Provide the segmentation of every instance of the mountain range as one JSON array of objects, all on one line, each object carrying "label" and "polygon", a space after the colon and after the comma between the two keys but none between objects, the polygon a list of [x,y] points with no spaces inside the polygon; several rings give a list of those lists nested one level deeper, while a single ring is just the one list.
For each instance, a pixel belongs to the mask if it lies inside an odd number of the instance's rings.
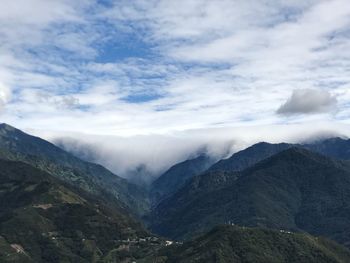
[{"label": "mountain range", "polygon": [[350,245],[350,165],[346,162],[329,158],[322,155],[300,148],[292,147],[268,158],[240,172],[209,172],[195,177],[171,197],[158,205],[153,211],[152,229],[157,233],[174,238],[184,239],[207,230],[219,223],[232,223],[247,226],[260,226],[279,229],[287,229],[291,231],[305,231],[313,234],[326,236],[348,246]]},{"label": "mountain range", "polygon": [[350,209],[350,140],[335,138],[300,144],[274,144],[263,142],[253,145],[218,162],[209,156],[203,154],[173,166],[150,185],[137,185],[114,174],[100,165],[85,161],[42,139],[25,133],[7,124],[0,124],[0,262],[58,262],[100,262],[248,262],[350,262]]},{"label": "mountain range", "polygon": [[157,204],[167,196],[169,196],[181,188],[187,180],[206,171],[215,172],[230,172],[241,171],[275,154],[292,147],[298,147],[303,148],[322,154],[326,156],[343,160],[350,160],[350,140],[349,140],[336,137],[317,141],[312,143],[296,144],[282,143],[274,144],[265,142],[261,142],[253,145],[234,154],[228,158],[220,160],[214,163],[213,158],[201,156],[197,158],[188,160],[173,166],[166,172],[153,182],[151,190],[151,199],[153,205]]}]

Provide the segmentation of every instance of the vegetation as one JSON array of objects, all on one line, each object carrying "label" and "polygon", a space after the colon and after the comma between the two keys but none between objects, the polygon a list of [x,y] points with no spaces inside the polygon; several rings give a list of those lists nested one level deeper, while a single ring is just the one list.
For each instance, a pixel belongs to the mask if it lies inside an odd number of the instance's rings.
[{"label": "vegetation", "polygon": [[203,236],[198,238],[193,241],[187,242],[182,245],[175,245],[159,251],[158,255],[147,259],[141,262],[164,262],[168,263],[175,262],[190,263],[201,262],[234,263],[310,263],[343,263],[350,262],[350,251],[343,247],[331,241],[321,238],[313,237],[307,234],[297,234],[284,231],[278,231],[255,228],[243,228],[235,226],[219,226]]},{"label": "vegetation", "polygon": [[49,173],[54,176],[84,190],[97,195],[104,191],[110,192],[114,199],[121,201],[136,215],[142,216],[149,208],[148,194],[145,190],[131,183],[124,179],[119,177],[100,165],[83,161],[79,159],[50,143],[37,137],[32,136],[10,126],[5,124],[0,124],[0,158],[4,159],[24,162],[29,164]]},{"label": "vegetation", "polygon": [[183,186],[185,182],[194,176],[199,174],[203,172],[208,169],[213,162],[213,159],[205,155],[202,155],[194,159],[187,160],[173,166],[167,171],[152,183],[151,190],[151,199],[153,204],[156,204],[170,196]]},{"label": "vegetation", "polygon": [[332,138],[316,141],[312,143],[298,144],[290,144],[284,143],[274,144],[263,142],[258,143],[251,146],[232,155],[230,158],[221,160],[216,163],[209,168],[209,171],[241,171],[252,166],[261,161],[289,148],[294,147],[304,148],[311,151],[330,157],[345,160],[350,160],[350,139],[343,139],[336,137],[337,138]]},{"label": "vegetation", "polygon": [[229,159],[220,161],[207,170],[214,160],[204,156],[175,165],[153,183],[151,193],[154,206],[152,212],[146,218],[150,220],[152,229],[158,234],[175,239],[193,240],[184,243],[174,242],[171,246],[163,239],[151,234],[133,216],[145,216],[149,208],[149,200],[145,191],[110,172],[102,166],[84,161],[39,138],[28,135],[4,123],[0,128],[0,262],[10,263],[79,262],[109,263],[114,262],[256,262],[312,262],[350,262],[350,252],[344,247],[326,239],[312,236],[325,236],[350,248],[350,162],[332,159],[309,151],[304,148],[343,160],[349,160],[349,141],[337,138],[301,145],[302,149],[289,144],[276,144],[260,143],[235,154]]},{"label": "vegetation", "polygon": [[133,260],[148,255],[162,245],[162,241],[146,232],[141,225],[135,221],[121,205],[115,202],[109,203],[109,198],[99,195],[98,199],[94,196],[54,178],[46,173],[21,162],[17,162],[0,160],[0,262],[118,262],[122,260]]},{"label": "vegetation", "polygon": [[326,236],[343,244],[349,246],[350,236],[350,178],[349,167],[346,163],[330,159],[303,149],[292,148],[275,155],[239,173],[220,173],[214,172],[195,177],[192,181],[170,198],[159,204],[153,212],[153,222],[152,227],[155,232],[165,236],[178,239],[189,238],[195,235],[206,231],[218,224],[231,222],[242,226],[259,226],[297,231],[305,231],[312,234]]},{"label": "vegetation", "polygon": [[285,143],[276,144],[272,144],[264,142],[262,142],[253,145],[247,148],[232,155],[230,158],[221,160],[215,164],[211,167],[210,167],[209,171],[231,171],[229,172],[237,171],[241,171],[256,164],[257,163],[271,156],[289,148],[293,147],[293,145]]},{"label": "vegetation", "polygon": [[339,159],[346,160],[350,160],[350,139],[344,139],[337,137],[333,138],[329,138],[327,139],[314,142],[315,143],[304,144],[303,147],[312,151],[328,156]]}]

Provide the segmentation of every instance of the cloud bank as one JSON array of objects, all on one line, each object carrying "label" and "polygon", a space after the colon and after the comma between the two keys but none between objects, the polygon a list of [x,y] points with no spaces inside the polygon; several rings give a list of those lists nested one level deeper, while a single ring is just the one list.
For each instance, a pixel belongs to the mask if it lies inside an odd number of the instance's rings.
[{"label": "cloud bank", "polygon": [[[119,143],[129,159],[133,159],[132,148],[137,146],[128,138],[142,137],[153,138],[171,137],[175,134],[182,133],[192,140],[197,139],[189,135],[193,130],[207,132],[217,129],[240,129],[253,138],[259,138],[260,127],[270,127],[270,135],[274,133],[276,127],[298,126],[303,130],[307,124],[327,123],[340,130],[345,125],[350,131],[350,53],[345,51],[350,49],[350,6],[347,0],[288,0],[284,1],[232,0],[213,1],[205,0],[130,0],[111,1],[79,0],[74,1],[62,0],[3,0],[0,12],[0,120],[20,128],[41,133],[50,132],[63,135],[73,133],[106,138],[124,138]],[[314,90],[313,95],[307,106],[298,98],[298,94],[289,96],[296,86],[301,90]],[[153,159],[140,156],[138,163],[146,162],[154,163],[168,160],[160,157],[167,152],[162,151]],[[309,114],[328,111],[334,104],[332,97],[337,99],[337,110],[332,114]],[[200,143],[195,143],[193,149],[210,142],[209,138]],[[290,98],[287,104],[276,115],[276,110]],[[230,140],[239,140],[240,136],[232,137],[221,135]],[[169,143],[169,152],[178,145]],[[178,143],[191,144],[187,139]],[[105,156],[104,149],[98,156]],[[153,149],[145,146],[145,152]],[[117,159],[121,154],[112,154]],[[122,160],[117,165],[129,162]],[[174,160],[180,159],[175,153]]]},{"label": "cloud bank", "polygon": [[289,118],[274,113],[295,88],[328,92],[337,97],[337,111],[332,118],[340,123],[349,123],[350,107],[350,68],[349,46],[350,7],[347,0],[270,1],[232,1],[182,0],[174,2],[162,0],[104,1],[82,1],[6,0],[2,2],[4,12],[0,10],[0,60],[1,98],[6,92],[6,100],[2,99],[3,108],[1,120],[21,128],[48,129],[64,132],[83,132],[91,134],[126,136],[154,134],[167,134],[178,131],[219,127],[305,122],[327,120],[328,116],[311,115]]},{"label": "cloud bank", "polygon": [[295,124],[236,127],[216,128],[181,131],[166,135],[142,135],[125,137],[115,136],[108,136],[81,134],[72,133],[63,135],[59,133],[43,131],[34,133],[37,135],[45,138],[60,146],[70,152],[86,160],[102,164],[117,174],[124,177],[128,177],[132,171],[138,168],[144,168],[148,175],[152,177],[157,176],[176,163],[193,158],[204,153],[215,159],[226,158],[235,152],[245,148],[255,143],[263,141],[274,143],[285,142],[295,143],[315,140],[337,136],[346,136],[350,137],[350,132],[348,125],[337,123],[333,121],[323,121],[306,124]]}]

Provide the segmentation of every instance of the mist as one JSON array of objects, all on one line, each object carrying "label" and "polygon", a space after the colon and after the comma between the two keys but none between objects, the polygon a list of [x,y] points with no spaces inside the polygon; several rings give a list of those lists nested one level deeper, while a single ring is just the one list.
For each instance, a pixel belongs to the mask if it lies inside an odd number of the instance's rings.
[{"label": "mist", "polygon": [[127,178],[139,173],[143,180],[147,182],[151,181],[175,164],[205,154],[216,160],[227,158],[234,153],[255,143],[263,141],[274,143],[282,142],[295,143],[304,143],[337,136],[345,137],[350,135],[349,125],[336,123],[320,122],[319,123],[259,126],[235,127],[181,131],[163,135],[153,134],[127,137],[70,133],[60,133],[36,130],[31,132],[47,139],[60,147],[82,159],[101,164],[120,176]]},{"label": "mist", "polygon": [[198,157],[200,155],[205,154],[216,160],[227,157],[239,148],[239,143],[232,139],[227,138],[223,139],[213,139],[204,137],[188,136],[176,136],[151,135],[147,136],[136,136],[124,138],[113,136],[84,136],[79,138],[70,136],[56,138],[52,140],[55,144],[69,152],[85,160],[101,164],[122,177],[128,177],[133,175],[138,172],[150,177],[149,180],[160,175],[173,165],[179,162]]}]

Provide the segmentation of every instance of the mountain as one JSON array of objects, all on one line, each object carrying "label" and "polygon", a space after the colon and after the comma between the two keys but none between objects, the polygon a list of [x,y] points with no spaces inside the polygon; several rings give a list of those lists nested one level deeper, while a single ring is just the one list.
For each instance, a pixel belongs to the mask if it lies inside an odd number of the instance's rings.
[{"label": "mountain", "polygon": [[253,228],[243,228],[235,226],[219,226],[203,236],[182,245],[173,245],[159,251],[158,255],[139,262],[156,262],[171,263],[180,262],[184,263],[207,262],[234,263],[278,263],[282,262],[289,263],[343,263],[350,262],[350,251],[343,247],[331,241],[321,238],[313,237],[307,234],[298,234],[281,231]]},{"label": "mountain", "polygon": [[347,140],[337,137],[317,141],[306,144],[290,144],[284,143],[274,144],[265,142],[261,142],[253,145],[232,155],[230,158],[221,160],[216,163],[209,157],[202,155],[197,158],[185,161],[175,165],[154,181],[151,187],[151,203],[155,206],[161,201],[169,197],[182,187],[186,181],[194,176],[202,173],[207,170],[211,172],[218,171],[226,172],[241,171],[275,154],[292,147],[300,147],[308,149],[312,151],[320,153],[324,155],[345,160],[350,158],[350,140]]},{"label": "mountain", "polygon": [[292,147],[294,146],[291,144],[283,143],[277,144],[273,144],[265,142],[261,142],[251,146],[232,155],[230,158],[221,160],[216,163],[207,170],[212,171],[240,171],[245,169],[257,163],[262,160],[267,158],[277,153]]},{"label": "mountain", "polygon": [[333,137],[335,138],[330,138],[302,145],[305,147],[305,148],[324,155],[339,159],[346,160],[350,160],[350,139],[343,139],[339,137]]},{"label": "mountain", "polygon": [[289,148],[294,147],[298,147],[307,149],[321,154],[330,157],[345,160],[350,160],[350,139],[343,139],[339,137],[329,138],[313,142],[314,143],[294,144],[290,144],[284,143],[274,144],[265,142],[261,142],[253,145],[232,155],[230,158],[221,160],[211,166],[208,170],[211,171],[240,171],[245,169],[255,164],[260,161],[280,152]]},{"label": "mountain", "polygon": [[147,255],[162,244],[158,241],[151,244],[150,240],[154,238],[138,224],[118,202],[109,203],[108,192],[97,197],[80,189],[70,185],[54,177],[47,173],[21,162],[0,160],[0,262],[24,263],[29,262],[37,263],[46,262],[102,262],[128,262]]},{"label": "mountain", "polygon": [[154,181],[151,186],[151,199],[153,204],[156,204],[160,201],[168,197],[182,187],[186,181],[194,176],[199,174],[203,172],[209,168],[213,164],[214,160],[206,155],[200,155],[199,157],[182,162],[175,165],[170,168],[163,174]]},{"label": "mountain", "polygon": [[220,226],[201,237],[189,242],[164,248],[164,242],[150,234],[131,218],[123,208],[116,203],[108,203],[109,198],[100,200],[94,196],[59,180],[46,173],[24,163],[0,160],[0,262],[26,263],[57,262],[173,262],[304,262],[349,262],[350,252],[344,248],[330,241],[321,238],[317,238],[304,234],[299,234],[264,229],[242,228],[235,226]]},{"label": "mountain", "polygon": [[160,203],[152,212],[152,228],[155,232],[168,237],[180,239],[189,237],[206,231],[217,224],[230,222],[245,226],[258,226],[296,231],[305,231],[315,235],[320,235],[328,237],[350,247],[350,169],[347,163],[325,157],[307,150],[293,147],[270,157],[241,172],[211,172],[195,177],[171,197]]},{"label": "mountain", "polygon": [[47,172],[52,175],[92,193],[97,194],[102,189],[106,190],[119,200],[126,204],[135,214],[141,215],[149,208],[147,192],[141,188],[114,174],[102,166],[96,164],[83,161],[58,147],[40,138],[29,135],[17,129],[6,124],[0,124],[0,158],[4,159],[24,162],[36,167]]}]

